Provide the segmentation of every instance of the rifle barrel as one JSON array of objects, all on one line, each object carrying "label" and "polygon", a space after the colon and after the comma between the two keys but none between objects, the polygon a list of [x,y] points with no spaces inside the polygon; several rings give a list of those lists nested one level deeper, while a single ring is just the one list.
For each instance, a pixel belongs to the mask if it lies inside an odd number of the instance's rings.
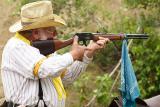
[{"label": "rifle barrel", "polygon": [[[101,33],[93,33],[93,35],[99,35],[97,36],[107,37],[111,40],[117,40],[130,39],[148,39],[148,35],[146,34],[122,34],[124,33],[120,34],[108,33],[109,34]],[[98,38],[94,39],[97,40],[97,39]]]},{"label": "rifle barrel", "polygon": [[125,38],[128,39],[148,39],[149,36],[146,34],[124,34],[126,35]]}]

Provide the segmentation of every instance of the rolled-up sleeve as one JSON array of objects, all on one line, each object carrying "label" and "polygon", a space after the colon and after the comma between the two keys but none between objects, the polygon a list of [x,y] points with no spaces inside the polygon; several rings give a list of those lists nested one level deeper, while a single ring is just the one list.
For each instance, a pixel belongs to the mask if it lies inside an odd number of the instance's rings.
[{"label": "rolled-up sleeve", "polygon": [[92,60],[94,58],[88,58],[86,55],[85,53],[82,61],[76,61],[70,66],[69,66],[65,72],[64,77],[63,76],[62,80],[64,84],[69,84],[73,82],[77,77],[79,77],[80,74],[85,71],[88,65]]}]

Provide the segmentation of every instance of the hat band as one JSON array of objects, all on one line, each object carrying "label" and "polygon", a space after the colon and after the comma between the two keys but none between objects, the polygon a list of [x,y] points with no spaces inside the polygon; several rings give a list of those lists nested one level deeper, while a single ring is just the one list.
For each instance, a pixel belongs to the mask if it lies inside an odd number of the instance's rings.
[{"label": "hat band", "polygon": [[34,22],[23,22],[21,21],[22,26],[26,26],[32,24]]},{"label": "hat band", "polygon": [[46,20],[52,20],[50,19],[54,20],[54,18],[52,14],[50,15],[44,16],[36,18],[29,18],[21,17],[21,21],[22,25],[27,25],[32,23],[41,21]]}]

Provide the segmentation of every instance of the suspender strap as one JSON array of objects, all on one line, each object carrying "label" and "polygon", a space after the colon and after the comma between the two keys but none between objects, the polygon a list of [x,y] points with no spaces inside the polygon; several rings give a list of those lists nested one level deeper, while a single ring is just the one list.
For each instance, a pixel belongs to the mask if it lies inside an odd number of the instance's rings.
[{"label": "suspender strap", "polygon": [[44,107],[47,107],[47,105],[46,105],[44,100],[43,99],[43,94],[42,87],[40,79],[38,80],[39,82],[39,94],[38,92],[39,99],[36,106],[34,107],[38,107],[39,101],[42,100],[44,104]]},{"label": "suspender strap", "polygon": [[43,100],[43,93],[41,83],[40,78],[39,80],[39,91],[38,95],[40,100]]}]

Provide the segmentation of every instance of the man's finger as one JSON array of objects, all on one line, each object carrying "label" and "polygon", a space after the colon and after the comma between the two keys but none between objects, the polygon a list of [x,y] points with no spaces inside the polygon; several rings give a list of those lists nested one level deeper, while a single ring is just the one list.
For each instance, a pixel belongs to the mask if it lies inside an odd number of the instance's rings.
[{"label": "man's finger", "polygon": [[92,49],[88,47],[84,47],[84,51],[85,50],[91,51]]},{"label": "man's finger", "polygon": [[109,38],[99,37],[99,40],[106,40],[104,41],[109,42],[111,40],[107,39]]},{"label": "man's finger", "polygon": [[97,44],[100,45],[105,45],[106,43],[106,41],[104,40],[101,40],[97,41]]}]

